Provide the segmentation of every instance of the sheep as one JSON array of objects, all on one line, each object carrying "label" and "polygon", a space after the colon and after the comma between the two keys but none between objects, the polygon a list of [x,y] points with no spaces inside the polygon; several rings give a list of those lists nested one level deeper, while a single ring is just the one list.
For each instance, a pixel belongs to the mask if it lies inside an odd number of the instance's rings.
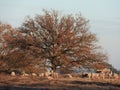
[{"label": "sheep", "polygon": [[113,72],[109,69],[106,68],[104,69],[100,72],[105,74],[105,76],[109,76],[109,73]]},{"label": "sheep", "polygon": [[11,72],[11,76],[15,76],[16,75],[15,72]]},{"label": "sheep", "polygon": [[40,77],[44,77],[44,73],[40,73],[39,76]]},{"label": "sheep", "polygon": [[71,74],[67,74],[69,78],[72,78],[72,75]]},{"label": "sheep", "polygon": [[105,73],[100,73],[99,76],[100,79],[105,79]]},{"label": "sheep", "polygon": [[47,77],[51,75],[51,73],[50,72],[44,72],[46,73],[41,73],[40,72],[39,77]]},{"label": "sheep", "polygon": [[115,72],[113,76],[114,78],[115,79],[119,79],[119,75],[116,73]]},{"label": "sheep", "polygon": [[112,79],[113,78],[113,74],[112,70],[109,74],[109,79]]},{"label": "sheep", "polygon": [[88,78],[91,79],[92,77],[92,73],[88,73]]},{"label": "sheep", "polygon": [[21,75],[26,77],[30,75],[26,73],[25,73],[24,73]]},{"label": "sheep", "polygon": [[32,73],[33,78],[34,77],[38,75],[36,73]]},{"label": "sheep", "polygon": [[30,75],[24,72],[26,71],[23,71],[21,76],[25,76],[26,77]]},{"label": "sheep", "polygon": [[52,71],[50,72],[46,72],[44,73],[45,77],[47,77],[48,80],[52,80],[54,78],[58,78],[58,73]]},{"label": "sheep", "polygon": [[101,70],[100,74],[100,78],[105,79],[111,79],[113,76],[113,74],[111,70],[107,68],[106,68],[102,70]]},{"label": "sheep", "polygon": [[48,71],[44,73],[40,73],[39,76],[40,77],[47,77],[48,78],[49,77],[58,78],[58,73],[52,71],[48,72]]},{"label": "sheep", "polygon": [[58,73],[54,72],[51,72],[51,76],[54,78],[58,78]]},{"label": "sheep", "polygon": [[48,80],[52,80],[54,79],[50,76],[48,76],[47,78]]},{"label": "sheep", "polygon": [[96,78],[99,79],[100,74],[98,73],[92,73],[92,78]]},{"label": "sheep", "polygon": [[55,73],[55,77],[58,78],[59,76],[59,74],[57,73]]},{"label": "sheep", "polygon": [[45,77],[47,77],[51,75],[51,73],[50,72],[46,72],[44,73]]}]

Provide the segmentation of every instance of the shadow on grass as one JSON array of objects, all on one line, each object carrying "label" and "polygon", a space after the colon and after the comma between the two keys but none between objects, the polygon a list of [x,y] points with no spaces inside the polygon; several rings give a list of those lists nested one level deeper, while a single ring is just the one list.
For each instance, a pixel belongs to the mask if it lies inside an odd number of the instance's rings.
[{"label": "shadow on grass", "polygon": [[75,84],[79,84],[86,85],[84,84],[93,85],[94,84],[100,86],[108,86],[119,87],[120,89],[120,84],[115,84],[109,83],[97,82],[87,82],[77,81],[73,81],[70,83]]},{"label": "shadow on grass", "polygon": [[0,90],[51,90],[47,88],[34,88],[24,87],[20,87],[8,86],[2,86],[1,85]]},{"label": "shadow on grass", "polygon": [[92,87],[78,87],[80,88],[76,87],[66,88],[65,87],[57,88],[36,88],[22,87],[18,87],[6,86],[2,86],[1,88],[0,86],[0,90],[120,90],[120,89],[110,88],[106,88],[94,87],[90,88]]}]

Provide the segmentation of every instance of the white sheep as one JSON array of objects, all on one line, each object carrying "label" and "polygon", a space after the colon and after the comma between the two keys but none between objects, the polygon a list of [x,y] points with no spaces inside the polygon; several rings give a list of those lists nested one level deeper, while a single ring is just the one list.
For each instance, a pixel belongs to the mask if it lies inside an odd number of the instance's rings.
[{"label": "white sheep", "polygon": [[107,68],[106,68],[102,70],[101,69],[100,77],[102,77],[102,79],[111,79],[113,76],[113,74],[111,70]]},{"label": "white sheep", "polygon": [[24,73],[21,75],[26,77],[30,75],[26,73],[25,73]]},{"label": "white sheep", "polygon": [[105,79],[105,73],[100,73],[99,76],[100,79]]},{"label": "white sheep", "polygon": [[51,75],[51,73],[49,72],[45,72],[45,77],[47,77]]},{"label": "white sheep", "polygon": [[38,75],[36,73],[32,73],[33,78],[34,77]]},{"label": "white sheep", "polygon": [[116,73],[115,72],[113,76],[114,78],[115,79],[119,79],[119,75]]},{"label": "white sheep", "polygon": [[59,74],[57,73],[55,73],[55,78],[58,78],[59,76]]},{"label": "white sheep", "polygon": [[113,78],[113,74],[112,70],[109,74],[109,79],[112,79]]},{"label": "white sheep", "polygon": [[58,78],[58,73],[51,71],[51,76],[54,78]]},{"label": "white sheep", "polygon": [[92,77],[92,73],[88,73],[88,78],[91,79]]},{"label": "white sheep", "polygon": [[15,72],[11,72],[11,76],[15,76],[16,75]]},{"label": "white sheep", "polygon": [[40,77],[44,77],[44,73],[40,73],[39,76]]},{"label": "white sheep", "polygon": [[96,78],[99,79],[99,75],[100,77],[99,73],[92,73],[92,78]]},{"label": "white sheep", "polygon": [[72,75],[71,74],[67,74],[69,78],[72,78]]},{"label": "white sheep", "polygon": [[53,77],[49,76],[46,78],[49,80],[53,80]]}]

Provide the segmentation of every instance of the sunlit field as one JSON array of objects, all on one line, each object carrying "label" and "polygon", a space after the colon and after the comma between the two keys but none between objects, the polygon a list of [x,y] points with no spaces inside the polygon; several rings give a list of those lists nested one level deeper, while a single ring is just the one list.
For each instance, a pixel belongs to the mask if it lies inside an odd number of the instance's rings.
[{"label": "sunlit field", "polygon": [[120,0],[0,0],[0,90],[120,90],[120,48],[120,9]]},{"label": "sunlit field", "polygon": [[[81,74],[69,74],[73,77],[71,77],[67,74],[58,75],[60,76],[57,78],[51,78],[51,79],[46,77],[32,76],[33,75],[26,76],[18,75],[12,76],[8,74],[0,74],[0,84],[1,90],[6,90],[8,88],[11,90],[23,90],[27,89],[32,90],[39,90],[37,89],[44,90],[64,90],[62,89],[67,90],[81,90],[79,89],[86,90],[119,90],[120,88],[120,78],[118,79],[113,79],[115,78],[109,79],[92,78],[85,77],[81,77]],[[10,89],[11,88],[13,89]]]}]

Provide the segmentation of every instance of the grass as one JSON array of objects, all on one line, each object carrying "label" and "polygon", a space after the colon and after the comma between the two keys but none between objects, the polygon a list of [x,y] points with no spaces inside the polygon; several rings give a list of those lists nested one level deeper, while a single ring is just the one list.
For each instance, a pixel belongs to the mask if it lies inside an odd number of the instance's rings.
[{"label": "grass", "polygon": [[[27,90],[25,89],[32,90],[120,90],[120,80],[108,79],[104,80],[100,79],[91,79],[76,77],[70,78],[64,77],[66,78],[62,77],[57,79],[49,80],[46,78],[34,77],[30,76],[28,77],[24,77],[19,75],[15,76],[12,76],[4,74],[0,74],[0,90]],[[5,89],[7,88],[13,88],[11,89]]]}]

